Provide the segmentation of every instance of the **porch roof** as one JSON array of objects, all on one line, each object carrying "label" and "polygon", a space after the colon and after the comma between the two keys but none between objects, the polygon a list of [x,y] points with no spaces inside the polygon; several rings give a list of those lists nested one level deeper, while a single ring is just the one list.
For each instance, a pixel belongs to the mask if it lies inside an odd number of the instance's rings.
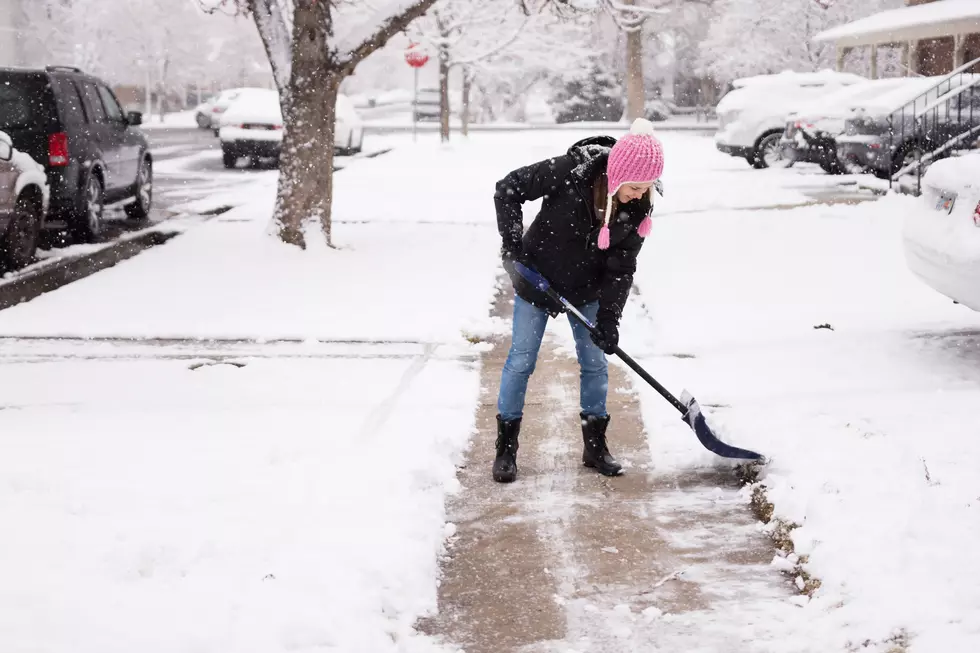
[{"label": "porch roof", "polygon": [[849,47],[893,43],[973,33],[980,33],[980,0],[941,0],[935,2],[886,11],[821,32],[814,37],[815,42],[835,41],[838,47]]}]

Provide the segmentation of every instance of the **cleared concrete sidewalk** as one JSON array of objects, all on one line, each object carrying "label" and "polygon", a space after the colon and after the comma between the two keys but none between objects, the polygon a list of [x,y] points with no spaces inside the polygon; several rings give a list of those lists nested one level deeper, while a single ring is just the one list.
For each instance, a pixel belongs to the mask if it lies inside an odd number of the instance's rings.
[{"label": "cleared concrete sidewalk", "polygon": [[[458,476],[464,488],[449,507],[450,518],[459,527],[445,564],[437,616],[422,625],[423,630],[471,653],[558,651],[635,651],[646,650],[697,651],[769,650],[754,647],[765,637],[774,604],[784,608],[793,594],[789,581],[770,566],[775,550],[746,505],[737,495],[737,481],[727,472],[699,470],[683,476],[662,476],[651,471],[651,460],[637,400],[625,371],[610,365],[610,449],[627,467],[625,476],[608,479],[581,465],[582,438],[578,414],[578,365],[547,336],[529,390],[518,456],[518,481],[508,485],[495,484],[489,475],[494,455],[496,396],[501,371],[509,346],[509,338],[500,340],[484,358],[478,428],[467,463]],[[509,316],[512,307],[508,292],[497,303],[497,315]]]}]

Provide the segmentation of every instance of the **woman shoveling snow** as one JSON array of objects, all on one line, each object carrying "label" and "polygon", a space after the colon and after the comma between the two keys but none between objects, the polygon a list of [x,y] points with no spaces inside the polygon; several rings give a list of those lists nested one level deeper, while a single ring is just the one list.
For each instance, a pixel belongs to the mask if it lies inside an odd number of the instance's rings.
[{"label": "woman shoveling snow", "polygon": [[[580,387],[581,416],[584,443],[583,464],[609,477],[622,473],[622,467],[611,454],[605,441],[610,418],[606,410],[608,379],[606,356],[617,350],[619,322],[632,285],[638,253],[651,228],[652,191],[664,168],[663,148],[648,120],[636,119],[627,135],[618,140],[604,135],[576,142],[566,154],[515,170],[497,184],[495,198],[499,233],[503,239],[502,258],[515,287],[512,345],[503,370],[498,398],[496,456],[493,466],[493,480],[510,483],[516,479],[518,441],[528,381],[533,372],[549,315],[554,318],[566,308],[526,280],[516,269],[516,262],[537,271],[596,327],[592,332],[582,322],[569,316],[581,370]],[[525,233],[523,223],[522,203],[544,198],[542,208]]]}]

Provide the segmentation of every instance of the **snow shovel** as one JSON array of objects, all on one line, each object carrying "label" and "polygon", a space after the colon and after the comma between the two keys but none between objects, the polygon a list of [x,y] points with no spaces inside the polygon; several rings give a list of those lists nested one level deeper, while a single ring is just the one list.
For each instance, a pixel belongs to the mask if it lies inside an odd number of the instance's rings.
[{"label": "snow shovel", "polygon": [[[760,461],[764,459],[761,454],[724,443],[714,434],[707,422],[696,399],[685,390],[680,401],[620,348],[616,346],[613,352],[635,372],[681,413],[683,419],[695,433],[701,444],[710,451],[721,457],[754,461]],[[541,274],[516,261],[515,266],[520,275],[535,287],[562,305],[594,334],[598,331],[593,324],[567,300],[556,292]]]}]

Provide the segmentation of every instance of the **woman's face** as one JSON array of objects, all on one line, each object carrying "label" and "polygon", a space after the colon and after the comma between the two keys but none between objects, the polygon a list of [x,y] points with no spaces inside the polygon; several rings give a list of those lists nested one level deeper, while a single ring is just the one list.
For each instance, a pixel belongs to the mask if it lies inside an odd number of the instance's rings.
[{"label": "woman's face", "polygon": [[616,199],[621,203],[626,203],[641,198],[648,193],[653,184],[651,183],[628,183],[622,185],[616,194]]}]

